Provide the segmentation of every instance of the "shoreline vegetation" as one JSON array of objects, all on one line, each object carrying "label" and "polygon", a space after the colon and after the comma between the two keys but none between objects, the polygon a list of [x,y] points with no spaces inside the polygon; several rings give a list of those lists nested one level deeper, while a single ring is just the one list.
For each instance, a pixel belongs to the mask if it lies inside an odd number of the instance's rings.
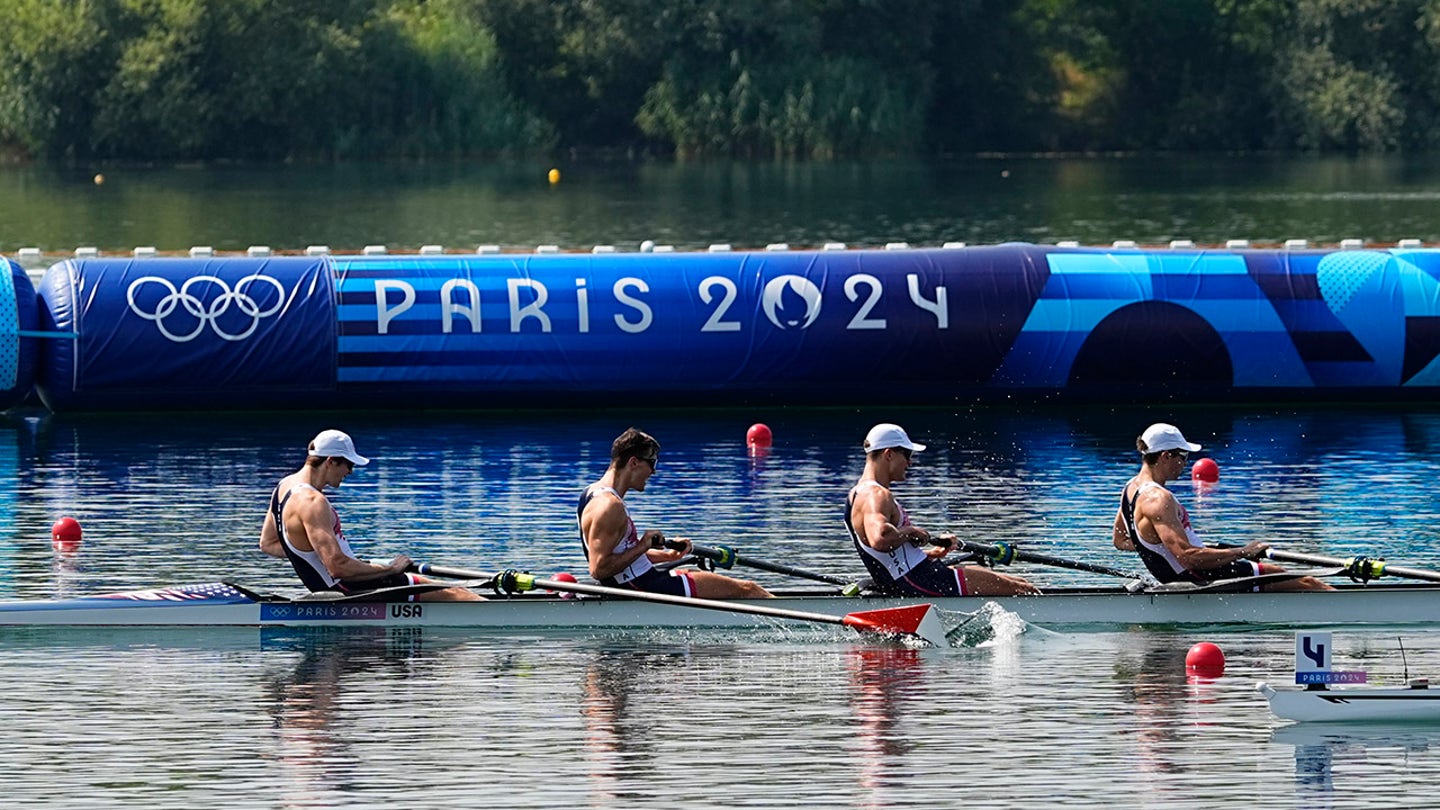
[{"label": "shoreline vegetation", "polygon": [[42,159],[152,162],[414,160],[552,154],[803,159],[929,155],[1125,154],[1139,152],[1427,152],[1440,145],[1440,4],[1426,0],[704,0],[219,0],[0,0],[0,138],[0,163]]}]

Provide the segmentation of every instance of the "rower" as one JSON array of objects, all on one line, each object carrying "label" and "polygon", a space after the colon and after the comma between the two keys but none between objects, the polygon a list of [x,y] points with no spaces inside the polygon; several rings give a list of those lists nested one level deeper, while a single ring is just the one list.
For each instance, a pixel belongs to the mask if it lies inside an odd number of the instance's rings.
[{"label": "rower", "polygon": [[845,526],[859,555],[881,593],[915,596],[960,596],[971,595],[1002,596],[1040,593],[1036,587],[1024,579],[976,565],[945,566],[943,558],[958,545],[953,534],[932,534],[913,524],[890,490],[892,483],[904,481],[914,454],[924,450],[926,445],[915,443],[900,426],[886,423],[874,426],[862,443],[867,456],[864,471],[848,497],[844,516]]},{"label": "rower", "polygon": [[[350,435],[338,430],[324,430],[308,444],[306,461],[300,470],[282,479],[272,494],[259,541],[260,550],[274,557],[288,557],[302,582],[313,592],[334,591],[350,595],[393,588],[430,584],[434,581],[407,572],[413,565],[408,555],[398,555],[385,565],[356,559],[341,527],[340,519],[323,491],[327,487],[337,487],[358,467],[367,466],[371,460],[358,454]],[[483,598],[462,587],[451,587],[406,594],[404,601],[474,601]]]},{"label": "rower", "polygon": [[[1136,551],[1152,575],[1162,583],[1185,582],[1208,584],[1216,581],[1282,573],[1285,569],[1274,564],[1257,562],[1270,549],[1267,543],[1255,541],[1238,548],[1207,548],[1192,527],[1188,512],[1164,485],[1183,474],[1190,453],[1201,451],[1201,445],[1188,442],[1177,427],[1163,423],[1157,423],[1150,426],[1135,442],[1142,459],[1141,471],[1123,486],[1112,532],[1115,549]],[[1301,576],[1293,579],[1265,583],[1264,589],[1271,591],[1334,590],[1316,577]]]},{"label": "rower", "polygon": [[577,506],[577,521],[591,576],[604,586],[680,596],[716,599],[737,598],[767,598],[771,594],[757,583],[702,570],[660,570],[656,565],[678,561],[690,553],[692,543],[683,537],[667,540],[662,532],[653,529],[639,534],[626,508],[623,496],[631,490],[643,492],[648,481],[656,472],[660,445],[653,437],[632,427],[623,432],[612,444],[610,465],[603,476],[584,490]]}]

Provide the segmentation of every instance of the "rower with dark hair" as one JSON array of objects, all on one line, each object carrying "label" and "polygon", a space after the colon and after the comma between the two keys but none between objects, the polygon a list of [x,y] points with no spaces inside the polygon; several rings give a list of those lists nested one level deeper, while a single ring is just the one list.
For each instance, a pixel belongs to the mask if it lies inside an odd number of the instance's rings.
[{"label": "rower with dark hair", "polygon": [[[355,468],[368,465],[371,460],[358,454],[350,435],[338,430],[324,430],[308,444],[306,461],[300,470],[282,479],[272,494],[259,541],[260,549],[271,556],[288,558],[302,581],[312,592],[331,591],[352,594],[433,582],[425,577],[406,573],[412,562],[407,555],[398,555],[385,566],[356,559],[344,534],[338,514],[322,491],[327,487],[338,487]],[[478,600],[483,598],[462,587],[429,590],[397,601],[445,601]]]},{"label": "rower with dark hair", "polygon": [[771,595],[755,582],[733,578],[709,571],[691,570],[665,572],[654,566],[680,560],[690,552],[689,539],[677,538],[667,542],[662,532],[655,530],[639,533],[626,508],[624,497],[629,490],[642,492],[657,468],[660,445],[652,436],[632,427],[623,432],[612,444],[610,465],[603,476],[584,490],[577,506],[577,520],[591,576],[604,586],[691,597],[716,598],[765,598]]},{"label": "rower with dark hair", "polygon": [[[1189,442],[1173,424],[1157,423],[1150,426],[1135,442],[1142,459],[1142,469],[1122,489],[1120,506],[1113,525],[1113,544],[1118,550],[1136,550],[1152,575],[1162,583],[1182,581],[1198,584],[1284,572],[1284,567],[1258,561],[1270,549],[1267,543],[1253,541],[1240,548],[1207,548],[1193,529],[1188,512],[1165,486],[1166,482],[1178,478],[1183,472],[1190,453],[1202,450],[1201,445]],[[1271,591],[1332,590],[1331,586],[1313,577],[1306,576],[1267,584],[1263,589]]]}]

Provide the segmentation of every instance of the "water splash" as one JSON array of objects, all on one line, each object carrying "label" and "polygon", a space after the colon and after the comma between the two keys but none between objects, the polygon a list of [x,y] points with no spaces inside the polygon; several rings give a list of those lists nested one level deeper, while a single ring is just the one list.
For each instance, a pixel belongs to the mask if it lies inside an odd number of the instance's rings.
[{"label": "water splash", "polygon": [[999,646],[1013,643],[1032,626],[1017,614],[1006,610],[994,602],[986,602],[973,613],[940,610],[942,623],[947,627],[946,634],[952,647],[986,647]]}]

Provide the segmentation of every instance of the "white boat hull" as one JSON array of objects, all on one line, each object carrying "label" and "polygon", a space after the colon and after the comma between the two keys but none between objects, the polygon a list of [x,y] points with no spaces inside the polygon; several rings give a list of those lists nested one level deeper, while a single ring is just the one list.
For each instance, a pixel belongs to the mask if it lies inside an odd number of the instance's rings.
[{"label": "white boat hull", "polygon": [[1440,690],[1402,688],[1398,689],[1369,689],[1277,690],[1262,682],[1256,687],[1269,701],[1272,713],[1278,718],[1303,722],[1389,722],[1428,723],[1440,722]]},{"label": "white boat hull", "polygon": [[[782,619],[632,600],[531,594],[466,603],[355,602],[260,597],[244,590],[225,595],[219,583],[60,600],[0,601],[0,626],[342,626],[524,628],[747,627],[788,623]],[[1042,596],[920,599],[801,594],[751,603],[795,611],[842,616],[849,613],[928,602],[946,611],[970,613],[991,602],[1029,622],[1048,628],[1093,626],[1171,625],[1175,626],[1278,625],[1298,627],[1440,625],[1440,586],[1407,585],[1382,588],[1346,588],[1331,592],[1262,593],[1128,593],[1121,589],[1053,591]]]}]

